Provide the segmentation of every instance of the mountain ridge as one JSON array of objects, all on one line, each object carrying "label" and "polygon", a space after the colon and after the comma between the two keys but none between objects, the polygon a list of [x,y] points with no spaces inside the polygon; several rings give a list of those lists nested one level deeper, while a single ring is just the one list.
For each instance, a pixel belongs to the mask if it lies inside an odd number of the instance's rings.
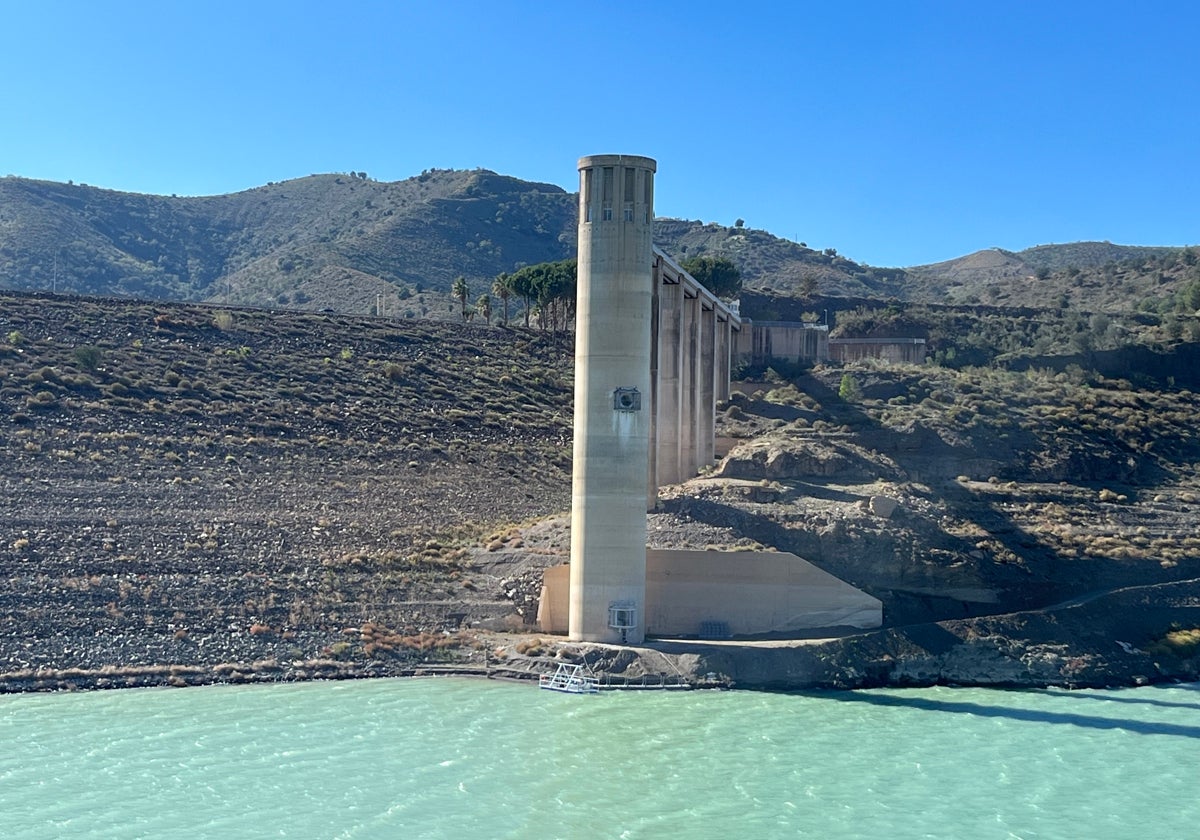
[{"label": "mountain ridge", "polygon": [[[10,176],[0,180],[0,288],[290,308],[367,312],[381,304],[385,313],[416,317],[452,318],[446,298],[455,277],[464,276],[476,293],[489,291],[493,277],[528,264],[569,258],[575,251],[577,196],[553,184],[530,182],[488,170],[430,170],[401,181],[377,182],[360,173],[316,174],[215,196],[161,196]],[[725,256],[737,263],[750,290],[786,297],[836,296],[917,302],[999,302],[1034,299],[1047,308],[1073,297],[1089,301],[1086,285],[1115,279],[1113,266],[1139,262],[1139,273],[1125,293],[1100,295],[1106,306],[1130,308],[1151,293],[1171,293],[1190,278],[1188,271],[1168,271],[1160,282],[1161,261],[1176,260],[1191,249],[1163,246],[1125,246],[1094,242],[1036,246],[1020,251],[986,249],[940,263],[904,268],[879,268],[856,262],[830,248],[819,251],[759,229],[661,217],[656,220],[655,243],[678,260],[703,254]],[[1043,287],[1031,296],[1028,286],[1034,279]]]}]

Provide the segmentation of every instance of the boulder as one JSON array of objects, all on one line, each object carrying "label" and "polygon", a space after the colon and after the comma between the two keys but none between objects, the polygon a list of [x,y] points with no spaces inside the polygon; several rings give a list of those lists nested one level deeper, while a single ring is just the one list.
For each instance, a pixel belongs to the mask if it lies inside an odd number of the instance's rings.
[{"label": "boulder", "polygon": [[869,508],[872,514],[884,518],[890,518],[899,506],[899,501],[885,496],[875,495],[870,498],[869,503]]}]

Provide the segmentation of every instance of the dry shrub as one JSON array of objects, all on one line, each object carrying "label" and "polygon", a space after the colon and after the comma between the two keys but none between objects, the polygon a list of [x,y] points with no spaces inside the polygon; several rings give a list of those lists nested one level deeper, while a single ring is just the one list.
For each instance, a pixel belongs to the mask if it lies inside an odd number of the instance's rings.
[{"label": "dry shrub", "polygon": [[516,652],[520,654],[533,657],[542,655],[547,653],[551,643],[541,638],[525,639],[518,643],[515,647]]},{"label": "dry shrub", "polygon": [[403,650],[424,652],[456,648],[473,641],[473,637],[461,632],[451,635],[425,631],[408,634],[403,634],[373,622],[367,622],[360,629],[360,639],[364,644],[364,651],[368,656],[398,652]]},{"label": "dry shrub", "polygon": [[1189,629],[1178,629],[1170,631],[1162,638],[1149,645],[1146,649],[1148,653],[1161,655],[1166,654],[1186,659],[1200,652],[1200,628],[1193,628]]}]

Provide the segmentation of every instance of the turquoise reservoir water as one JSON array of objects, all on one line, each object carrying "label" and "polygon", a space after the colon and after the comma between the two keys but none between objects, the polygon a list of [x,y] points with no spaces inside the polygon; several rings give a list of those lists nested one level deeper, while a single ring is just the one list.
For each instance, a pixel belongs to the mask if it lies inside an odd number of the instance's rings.
[{"label": "turquoise reservoir water", "polygon": [[892,690],[805,695],[728,692],[653,692],[568,696],[506,683],[442,679],[0,696],[0,837],[9,838],[725,838],[1189,838],[1200,834],[1200,686],[1073,692],[1004,692],[970,689]]}]

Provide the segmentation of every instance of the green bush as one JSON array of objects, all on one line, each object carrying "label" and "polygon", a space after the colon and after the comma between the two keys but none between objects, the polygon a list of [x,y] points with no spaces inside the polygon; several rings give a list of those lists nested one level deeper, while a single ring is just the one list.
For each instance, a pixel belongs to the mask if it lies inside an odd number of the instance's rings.
[{"label": "green bush", "polygon": [[863,395],[860,387],[856,379],[849,373],[845,373],[841,380],[838,393],[840,399],[844,401],[853,403],[861,401]]},{"label": "green bush", "polygon": [[83,345],[75,348],[73,352],[73,357],[82,369],[89,372],[95,372],[98,368],[103,358],[103,351],[98,347],[91,345]]}]

